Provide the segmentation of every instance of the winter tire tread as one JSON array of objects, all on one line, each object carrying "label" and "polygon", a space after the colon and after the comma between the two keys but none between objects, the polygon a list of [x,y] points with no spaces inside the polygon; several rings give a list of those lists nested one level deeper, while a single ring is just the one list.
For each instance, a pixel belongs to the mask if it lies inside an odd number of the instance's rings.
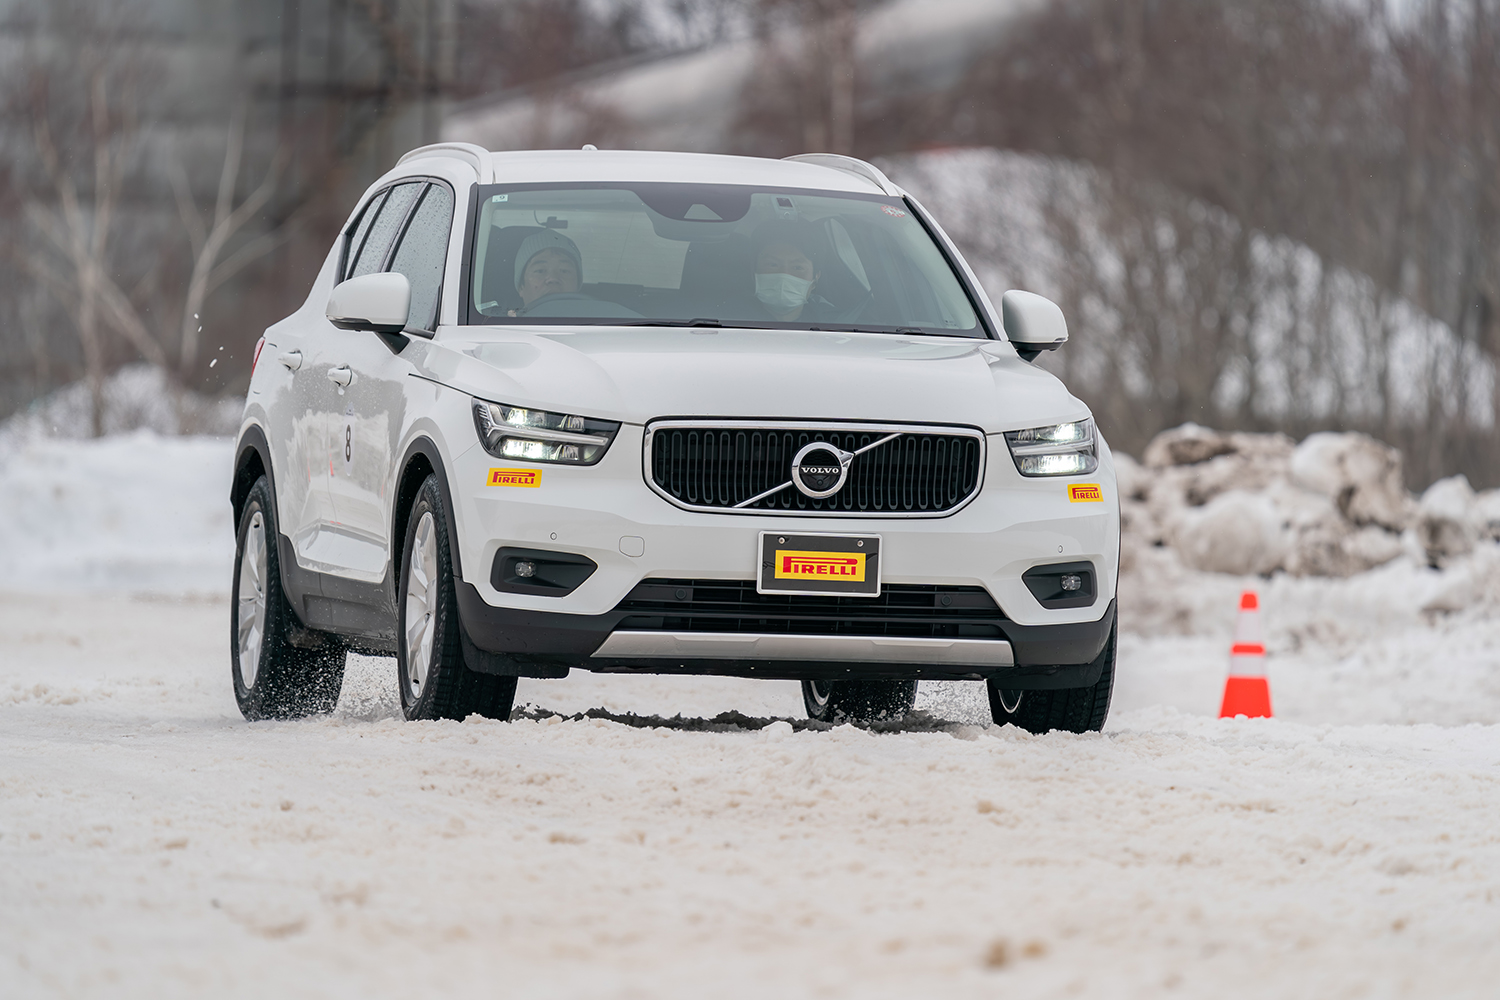
[{"label": "winter tire tread", "polygon": [[1117,628],[1116,624],[1098,658],[1103,663],[1099,681],[1090,686],[1055,690],[1025,690],[1015,712],[1007,712],[1001,700],[999,684],[993,680],[986,682],[993,721],[998,725],[1013,724],[1031,733],[1040,735],[1056,730],[1078,733],[1102,731],[1110,706],[1115,669]]},{"label": "winter tire tread", "polygon": [[[858,725],[900,721],[913,709],[918,681],[899,679],[865,679],[861,680],[801,681],[804,703],[809,717],[815,721],[833,724],[852,723]],[[814,690],[815,683],[828,692],[826,701],[818,697]]]},{"label": "winter tire tread", "polygon": [[[261,475],[251,487],[243,506],[236,536],[236,556],[231,588],[230,631],[232,684],[238,706],[247,721],[299,718],[334,711],[340,694],[347,656],[347,645],[333,635],[304,628],[298,620],[281,586],[275,505],[267,478]],[[265,587],[266,609],[259,664],[254,681],[247,689],[243,682],[237,628],[237,616],[243,550],[254,513],[262,513],[266,540]]]}]

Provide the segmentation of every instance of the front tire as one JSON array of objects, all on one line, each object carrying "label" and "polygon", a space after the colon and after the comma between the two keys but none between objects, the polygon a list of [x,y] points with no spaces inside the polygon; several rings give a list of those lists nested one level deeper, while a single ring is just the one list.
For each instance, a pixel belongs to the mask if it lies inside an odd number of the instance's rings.
[{"label": "front tire", "polygon": [[852,723],[858,725],[868,725],[879,722],[899,722],[912,710],[915,700],[917,680],[802,680],[802,689],[807,715],[813,720],[833,724]]},{"label": "front tire", "polygon": [[233,689],[239,709],[247,720],[296,718],[333,711],[340,695],[348,648],[335,636],[302,627],[281,587],[275,506],[267,478],[261,475],[250,489],[240,516],[232,586],[231,631],[231,665]]},{"label": "front tire", "polygon": [[993,679],[986,681],[993,721],[998,725],[1013,724],[1033,734],[1041,735],[1056,730],[1080,733],[1101,731],[1108,713],[1115,671],[1117,624],[1111,630],[1107,642],[1095,662],[1101,664],[1102,670],[1098,682],[1086,687],[1051,690],[1005,690]]},{"label": "front tire", "polygon": [[474,714],[505,721],[511,714],[518,678],[483,674],[470,670],[464,661],[444,499],[436,476],[428,476],[421,486],[410,513],[403,546],[398,591],[398,622],[401,626],[397,644],[398,681],[403,712],[407,720],[462,719]]}]

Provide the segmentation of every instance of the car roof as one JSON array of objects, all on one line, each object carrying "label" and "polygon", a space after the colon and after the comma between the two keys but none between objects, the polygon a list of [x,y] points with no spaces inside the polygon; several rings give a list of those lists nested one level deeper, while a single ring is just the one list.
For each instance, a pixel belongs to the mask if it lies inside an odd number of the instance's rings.
[{"label": "car roof", "polygon": [[717,154],[627,150],[545,150],[492,152],[467,143],[443,143],[412,150],[400,159],[402,166],[427,156],[452,156],[466,160],[476,169],[481,183],[588,182],[682,182],[785,187],[868,194],[899,195],[899,191],[878,169],[862,161],[832,154],[811,154],[782,160]]}]

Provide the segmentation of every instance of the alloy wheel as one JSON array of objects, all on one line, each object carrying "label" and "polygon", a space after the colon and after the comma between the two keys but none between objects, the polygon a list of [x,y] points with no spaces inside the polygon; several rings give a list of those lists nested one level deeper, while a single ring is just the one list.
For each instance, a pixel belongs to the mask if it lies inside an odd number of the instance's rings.
[{"label": "alloy wheel", "polygon": [[406,641],[407,697],[412,704],[421,698],[429,674],[435,628],[434,617],[439,601],[435,518],[430,510],[423,513],[415,531],[407,574],[404,632]]},{"label": "alloy wheel", "polygon": [[241,558],[237,602],[237,640],[241,681],[246,691],[253,687],[257,676],[266,623],[267,605],[265,579],[268,560],[264,513],[257,510],[252,514],[246,533]]}]

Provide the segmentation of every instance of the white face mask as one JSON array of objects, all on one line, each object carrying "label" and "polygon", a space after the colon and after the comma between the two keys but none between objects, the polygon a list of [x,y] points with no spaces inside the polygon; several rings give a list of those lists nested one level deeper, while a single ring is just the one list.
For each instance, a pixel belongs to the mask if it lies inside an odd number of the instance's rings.
[{"label": "white face mask", "polygon": [[814,282],[783,273],[756,273],[755,278],[757,298],[769,308],[784,311],[795,309],[805,304]]}]

